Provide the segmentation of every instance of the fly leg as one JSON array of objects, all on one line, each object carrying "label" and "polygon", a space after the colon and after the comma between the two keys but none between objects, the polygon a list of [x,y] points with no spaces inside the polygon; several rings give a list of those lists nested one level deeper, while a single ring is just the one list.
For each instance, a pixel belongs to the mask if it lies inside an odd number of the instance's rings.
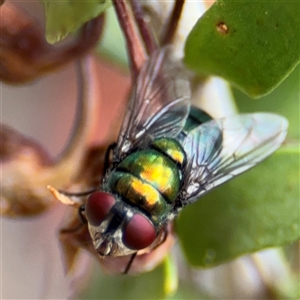
[{"label": "fly leg", "polygon": [[116,143],[112,143],[114,144],[110,144],[107,149],[105,155],[104,165],[103,170],[103,174],[102,178],[104,178],[105,175],[108,168],[109,168],[110,164],[110,155],[113,150],[114,150],[117,145]]},{"label": "fly leg", "polygon": [[159,234],[161,234],[160,238],[158,242],[154,247],[152,250],[155,250],[156,249],[166,241],[169,231],[168,226],[167,228],[167,224],[161,229],[161,233]]},{"label": "fly leg", "polygon": [[85,209],[85,205],[83,203],[78,209],[78,218],[80,222],[77,226],[73,228],[63,229],[60,230],[60,233],[64,234],[65,233],[75,233],[79,231],[87,224],[87,220],[84,214]]},{"label": "fly leg", "polygon": [[94,189],[93,189],[83,192],[70,192],[59,190],[58,191],[59,193],[68,197],[72,197],[79,198],[87,196],[90,194],[91,194],[97,190],[96,188]]},{"label": "fly leg", "polygon": [[74,233],[81,229],[83,225],[84,225],[88,222],[87,221],[84,215],[85,207],[85,205],[81,199],[83,197],[85,197],[91,194],[96,191],[97,191],[97,189],[93,189],[88,191],[77,193],[56,190],[56,189],[50,186],[47,187],[54,196],[56,198],[61,202],[68,205],[78,207],[78,218],[80,222],[80,224],[74,228],[68,229],[63,229],[62,228],[61,233]]},{"label": "fly leg", "polygon": [[78,210],[78,217],[82,225],[83,224],[87,224],[87,220],[84,214],[83,214],[85,211],[85,206],[84,204],[80,206]]},{"label": "fly leg", "polygon": [[123,270],[123,274],[127,274],[137,254],[137,252],[133,253],[135,254],[132,254],[128,262],[124,271]]}]

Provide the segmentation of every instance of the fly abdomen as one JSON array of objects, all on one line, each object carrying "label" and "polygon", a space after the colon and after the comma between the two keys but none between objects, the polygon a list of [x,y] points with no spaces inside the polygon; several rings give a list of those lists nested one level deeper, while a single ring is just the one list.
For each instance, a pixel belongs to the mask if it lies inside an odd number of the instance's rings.
[{"label": "fly abdomen", "polygon": [[151,148],[158,150],[160,152],[165,155],[169,158],[181,169],[182,169],[186,162],[186,157],[185,152],[183,148],[175,139],[167,138],[160,138],[154,140],[151,145]]},{"label": "fly abdomen", "polygon": [[[108,184],[112,192],[120,195],[125,201],[138,206],[149,213],[150,216],[160,219],[167,210],[167,206],[175,201],[180,190],[182,177],[181,166],[185,160],[185,156],[184,152],[180,153],[181,148],[174,147],[165,154],[161,146],[158,150],[152,149],[146,149],[134,152],[127,156],[124,160],[120,162],[116,169],[111,174]],[[178,142],[172,143],[161,143],[164,145],[174,145]],[[173,155],[174,158],[169,157]]]},{"label": "fly abdomen", "polygon": [[109,182],[110,187],[114,193],[121,195],[123,200],[131,204],[139,207],[143,210],[147,212],[152,216],[159,219],[161,215],[163,215],[166,209],[166,203],[164,199],[157,189],[148,183],[143,181],[135,176],[131,174],[117,171],[119,172],[112,172]]},{"label": "fly abdomen", "polygon": [[134,152],[125,158],[117,167],[116,171],[121,171],[126,172],[142,180],[157,189],[167,202],[172,203],[176,199],[180,186],[180,176],[178,168],[174,162],[164,155],[153,149],[147,149]]}]

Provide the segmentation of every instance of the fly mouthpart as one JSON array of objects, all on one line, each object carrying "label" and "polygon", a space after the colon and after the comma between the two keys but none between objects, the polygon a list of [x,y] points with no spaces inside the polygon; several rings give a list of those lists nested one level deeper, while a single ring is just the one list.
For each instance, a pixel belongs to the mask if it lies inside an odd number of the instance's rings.
[{"label": "fly mouthpart", "polygon": [[112,243],[113,244],[111,240],[104,239],[106,240],[102,241],[102,242],[97,249],[97,252],[102,256],[107,256],[111,254],[112,247]]}]

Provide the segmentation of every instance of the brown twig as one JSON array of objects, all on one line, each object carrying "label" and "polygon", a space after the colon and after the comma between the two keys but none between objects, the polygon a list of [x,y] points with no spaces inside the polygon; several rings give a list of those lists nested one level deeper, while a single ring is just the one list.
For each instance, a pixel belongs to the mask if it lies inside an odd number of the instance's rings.
[{"label": "brown twig", "polygon": [[136,21],[139,28],[139,30],[144,42],[144,44],[147,50],[147,53],[150,54],[155,50],[159,47],[158,46],[155,40],[151,30],[149,30],[149,26],[148,25],[145,21],[143,8],[140,1],[134,0],[130,0],[132,11],[134,15]]},{"label": "brown twig", "polygon": [[168,21],[168,23],[165,27],[164,26],[165,30],[163,30],[160,40],[160,45],[162,46],[171,43],[174,37],[178,24],[181,14],[183,6],[184,6],[185,0],[175,0],[175,2],[172,13]]},{"label": "brown twig", "polygon": [[118,19],[126,40],[128,51],[130,67],[133,80],[135,79],[137,75],[139,70],[144,63],[146,59],[146,55],[143,43],[135,25],[134,19],[127,6],[124,0],[113,0],[113,2]]}]

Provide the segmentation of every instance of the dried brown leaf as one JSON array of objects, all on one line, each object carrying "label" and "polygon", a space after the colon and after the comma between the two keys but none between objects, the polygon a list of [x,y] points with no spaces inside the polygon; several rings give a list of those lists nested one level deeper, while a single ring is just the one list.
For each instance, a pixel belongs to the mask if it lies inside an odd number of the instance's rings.
[{"label": "dried brown leaf", "polygon": [[103,25],[103,16],[97,17],[86,24],[83,27],[79,36],[73,40],[59,47],[50,45],[46,42],[45,35],[38,21],[31,16],[24,10],[19,7],[16,3],[9,2],[1,6],[0,11],[1,15],[0,30],[1,34],[0,39],[0,79],[5,82],[11,84],[20,84],[31,81],[44,74],[60,67],[75,59],[77,59],[85,54],[97,44]]},{"label": "dried brown leaf", "polygon": [[46,191],[36,187],[37,183],[41,183],[41,174],[44,168],[51,166],[52,162],[50,157],[44,149],[36,142],[23,136],[19,133],[5,125],[2,124],[0,134],[1,141],[0,162],[2,171],[1,174],[1,214],[12,217],[23,215],[34,215],[42,212],[51,205],[54,201],[47,195]]}]

